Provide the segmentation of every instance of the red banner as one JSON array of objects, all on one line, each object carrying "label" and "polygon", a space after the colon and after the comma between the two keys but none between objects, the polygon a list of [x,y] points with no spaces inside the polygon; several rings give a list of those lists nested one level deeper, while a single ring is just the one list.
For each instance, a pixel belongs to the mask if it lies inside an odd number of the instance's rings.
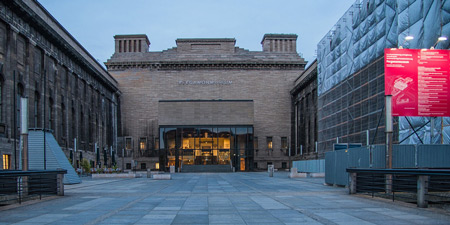
[{"label": "red banner", "polygon": [[390,49],[385,49],[385,95],[392,95],[392,112],[393,116],[420,116],[437,117],[450,116],[450,92],[449,88],[450,74],[450,50]]}]

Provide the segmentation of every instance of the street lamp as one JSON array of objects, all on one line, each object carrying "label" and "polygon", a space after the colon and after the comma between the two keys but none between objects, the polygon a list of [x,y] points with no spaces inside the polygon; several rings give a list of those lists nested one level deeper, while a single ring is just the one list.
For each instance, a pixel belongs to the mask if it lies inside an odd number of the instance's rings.
[{"label": "street lamp", "polygon": [[448,38],[444,36],[440,36],[437,40],[435,44],[431,47],[429,48],[433,50],[437,45],[439,42],[443,41],[447,41]]},{"label": "street lamp", "polygon": [[405,37],[403,43],[399,47],[399,49],[403,49],[403,46],[402,45],[403,45],[408,41],[410,41],[414,39],[414,37],[410,35],[409,35]]}]

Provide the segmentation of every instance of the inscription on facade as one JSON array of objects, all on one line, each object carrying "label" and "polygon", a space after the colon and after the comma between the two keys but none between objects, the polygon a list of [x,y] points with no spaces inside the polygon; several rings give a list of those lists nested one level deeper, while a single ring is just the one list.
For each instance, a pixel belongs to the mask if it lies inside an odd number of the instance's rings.
[{"label": "inscription on facade", "polygon": [[206,80],[194,81],[190,80],[182,81],[184,80],[179,80],[178,83],[180,85],[231,85],[232,83],[232,81],[216,81]]}]

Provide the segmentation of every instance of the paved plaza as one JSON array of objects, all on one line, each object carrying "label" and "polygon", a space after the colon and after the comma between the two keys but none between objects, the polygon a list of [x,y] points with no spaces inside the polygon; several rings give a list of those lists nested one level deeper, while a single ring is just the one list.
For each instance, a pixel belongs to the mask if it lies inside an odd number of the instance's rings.
[{"label": "paved plaza", "polygon": [[0,224],[126,224],[253,224],[257,225],[272,224],[351,224],[359,225],[370,224],[450,224],[450,215],[446,211],[435,209],[420,209],[411,204],[394,202],[356,195],[349,195],[346,188],[323,186],[324,178],[303,178],[289,179],[287,172],[277,172],[274,177],[268,177],[267,173],[189,173],[173,174],[172,180],[154,180],[145,178],[127,179],[113,179],[93,180],[85,177],[82,184],[66,185],[65,197],[55,197],[32,204],[26,203],[18,207],[0,207]]}]

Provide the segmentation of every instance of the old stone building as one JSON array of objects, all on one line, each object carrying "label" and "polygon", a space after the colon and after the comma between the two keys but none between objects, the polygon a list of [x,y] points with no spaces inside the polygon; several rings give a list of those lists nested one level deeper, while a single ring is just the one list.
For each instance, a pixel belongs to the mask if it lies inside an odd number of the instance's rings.
[{"label": "old stone building", "polygon": [[317,60],[314,60],[311,65],[308,66],[305,71],[298,76],[294,83],[294,87],[291,91],[292,105],[292,137],[294,149],[291,153],[295,160],[324,158],[324,152],[317,149],[318,132],[317,109]]},{"label": "old stone building", "polygon": [[[36,0],[12,1],[0,1],[0,155],[2,155],[2,169],[17,169],[19,157],[19,143],[20,109],[18,104],[20,97],[28,97],[28,123],[30,128],[50,130],[68,158],[78,161],[82,158],[88,158],[92,164],[98,164],[102,161],[111,164],[111,152],[116,150],[116,145],[118,109],[120,93],[116,81]],[[78,151],[73,152],[75,145]]]},{"label": "old stone building", "polygon": [[176,47],[160,52],[149,52],[150,43],[146,35],[115,35],[115,53],[106,63],[108,70],[118,82],[122,93],[121,102],[121,128],[118,135],[119,147],[124,149],[122,157],[125,168],[149,169],[164,169],[172,165],[180,169],[190,165],[227,165],[241,171],[267,168],[267,164],[274,164],[276,168],[289,168],[289,159],[291,124],[291,110],[290,91],[296,78],[304,69],[306,63],[296,51],[297,34],[265,34],[262,41],[262,51],[250,51],[235,46],[236,39],[230,38],[190,39],[176,39]]}]

